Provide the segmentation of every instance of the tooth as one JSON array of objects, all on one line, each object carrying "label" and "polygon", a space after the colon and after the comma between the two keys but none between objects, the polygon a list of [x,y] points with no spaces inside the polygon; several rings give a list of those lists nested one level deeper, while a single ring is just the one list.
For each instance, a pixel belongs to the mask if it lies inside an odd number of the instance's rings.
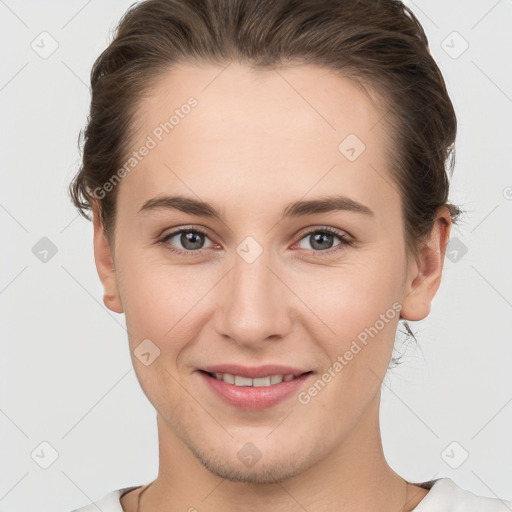
[{"label": "tooth", "polygon": [[254,378],[253,381],[253,386],[258,387],[270,386],[271,385],[271,381],[270,377],[265,377],[263,378]]},{"label": "tooth", "polygon": [[227,383],[231,384],[235,384],[235,378],[234,376],[230,374],[224,373],[223,376],[222,380]]},{"label": "tooth", "polygon": [[239,376],[236,376],[234,377],[235,381],[235,385],[242,386],[252,386],[253,384],[253,379]]},{"label": "tooth", "polygon": [[240,376],[236,376],[231,374],[225,373],[214,373],[216,379],[221,380],[227,383],[246,387],[254,386],[255,387],[265,387],[293,380],[295,376],[291,374],[283,376],[284,375],[276,375],[268,377],[256,378],[253,379]]}]

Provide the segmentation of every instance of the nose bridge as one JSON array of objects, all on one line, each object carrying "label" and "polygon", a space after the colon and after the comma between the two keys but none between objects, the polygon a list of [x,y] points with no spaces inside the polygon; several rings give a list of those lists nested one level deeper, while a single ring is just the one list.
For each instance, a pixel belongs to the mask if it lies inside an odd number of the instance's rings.
[{"label": "nose bridge", "polygon": [[283,336],[290,327],[290,314],[285,286],[276,275],[275,264],[270,250],[266,250],[253,239],[247,238],[237,248],[233,260],[233,267],[225,283],[226,288],[218,317],[217,328],[219,333],[230,337],[239,344],[249,345],[264,341],[270,336]]}]

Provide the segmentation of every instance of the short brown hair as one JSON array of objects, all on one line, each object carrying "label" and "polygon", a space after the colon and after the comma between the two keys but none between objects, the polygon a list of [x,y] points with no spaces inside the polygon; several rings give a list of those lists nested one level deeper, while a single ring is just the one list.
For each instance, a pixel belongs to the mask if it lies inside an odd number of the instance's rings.
[{"label": "short brown hair", "polygon": [[[107,182],[125,160],[134,130],[134,116],[142,95],[167,71],[182,60],[225,64],[238,60],[261,70],[295,63],[317,64],[339,72],[355,81],[381,99],[393,146],[390,152],[390,174],[400,192],[404,224],[404,236],[408,249],[416,254],[420,241],[431,232],[434,216],[439,207],[446,206],[454,223],[462,212],[448,201],[449,184],[446,166],[452,173],[455,159],[454,145],[457,125],[456,116],[440,71],[429,51],[427,38],[419,22],[410,9],[397,0],[147,0],[131,7],[121,19],[112,42],[95,61],[91,74],[92,97],[88,122],[84,136],[82,166],[69,187],[71,199],[85,218],[95,199],[93,191]],[[99,211],[108,240],[113,241],[116,212],[116,188],[99,200]]]}]

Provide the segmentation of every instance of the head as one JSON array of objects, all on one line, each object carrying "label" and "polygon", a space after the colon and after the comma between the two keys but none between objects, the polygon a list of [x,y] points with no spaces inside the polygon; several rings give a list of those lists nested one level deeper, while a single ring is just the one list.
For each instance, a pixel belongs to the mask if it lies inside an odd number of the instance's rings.
[{"label": "head", "polygon": [[[411,11],[396,0],[321,0],[297,2],[286,0],[148,0],[131,8],[122,19],[112,42],[96,61],[91,74],[92,96],[90,115],[84,135],[83,163],[69,190],[81,214],[93,213],[96,266],[105,290],[104,303],[112,312],[125,313],[133,362],[142,388],[159,414],[160,425],[170,430],[211,472],[235,480],[261,482],[284,478],[305,470],[353,435],[371,407],[375,409],[381,382],[388,368],[399,322],[426,318],[440,283],[445,247],[460,210],[448,202],[448,171],[453,170],[456,117],[440,72],[428,49],[427,37]],[[224,363],[251,366],[280,363],[312,372],[295,397],[263,410],[245,410],[222,403],[204,384],[203,367]],[[253,468],[243,464],[236,452],[249,441],[264,455]],[[143,364],[136,354],[144,339],[150,348],[152,364]],[[291,410],[293,418],[267,434]]]}]

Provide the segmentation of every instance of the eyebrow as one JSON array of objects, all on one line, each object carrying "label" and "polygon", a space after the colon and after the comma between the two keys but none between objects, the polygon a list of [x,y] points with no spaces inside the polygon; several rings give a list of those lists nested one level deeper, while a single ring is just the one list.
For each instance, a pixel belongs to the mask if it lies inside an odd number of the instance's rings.
[{"label": "eyebrow", "polygon": [[[288,205],[283,212],[283,218],[297,217],[337,211],[348,211],[363,214],[369,216],[374,216],[374,212],[368,207],[345,196],[325,196],[327,197],[317,199],[296,201]],[[145,212],[166,209],[178,210],[188,214],[207,217],[217,219],[223,222],[223,217],[219,210],[211,203],[186,196],[176,195],[171,196],[167,195],[163,195],[147,200],[136,214],[138,215]]]}]

